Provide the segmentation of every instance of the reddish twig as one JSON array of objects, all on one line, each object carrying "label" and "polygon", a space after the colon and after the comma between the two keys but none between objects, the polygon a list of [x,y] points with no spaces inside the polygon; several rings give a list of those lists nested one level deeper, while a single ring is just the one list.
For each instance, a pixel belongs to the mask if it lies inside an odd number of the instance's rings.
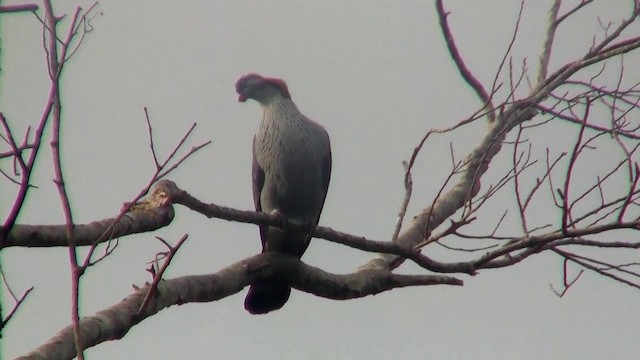
[{"label": "reddish twig", "polygon": [[587,54],[584,58],[591,58],[596,57],[602,53],[609,51],[620,44],[616,44],[609,47],[606,47],[610,44],[619,37],[619,36],[627,27],[633,23],[640,14],[639,9],[640,11],[638,2],[634,0],[633,5],[632,15],[623,21],[611,34],[601,41],[598,45],[593,47]]},{"label": "reddish twig", "polygon": [[568,262],[569,260],[565,258],[563,262],[563,291],[558,291],[554,288],[552,284],[549,285],[551,289],[558,297],[562,298],[572,286],[576,283],[583,273],[585,271],[581,270],[575,278],[570,281],[568,279]]},{"label": "reddish twig", "polygon": [[33,286],[29,288],[18,298],[10,286],[4,272],[0,265],[0,276],[4,285],[8,292],[11,296],[14,302],[14,305],[4,319],[0,318],[0,334],[2,333],[2,329],[6,326],[13,316],[17,311],[25,300],[29,294],[34,288]]},{"label": "reddish twig", "polygon": [[[590,264],[587,261],[597,262],[597,261],[578,256],[574,254],[564,251],[557,249],[552,250],[567,259],[585,268],[593,271],[603,276],[611,278],[617,281],[638,289],[640,289],[640,285],[619,276],[610,273],[604,270]],[[612,266],[609,264],[605,264],[601,262],[598,262],[603,265]]]},{"label": "reddish twig", "polygon": [[56,26],[59,20],[54,14],[50,0],[44,1],[45,14],[43,32],[45,41],[44,46],[46,51],[49,74],[52,86],[48,103],[52,105],[46,115],[52,118],[52,135],[51,144],[56,187],[58,191],[65,219],[70,263],[72,275],[72,322],[74,326],[74,334],[77,353],[79,359],[84,359],[82,339],[80,335],[79,314],[79,303],[80,279],[84,271],[83,267],[79,266],[76,250],[73,218],[69,198],[65,184],[60,149],[60,144],[62,104],[60,93],[60,79],[65,63],[68,58],[67,53],[74,38],[77,34],[77,24],[83,21],[95,5],[91,7],[88,11],[81,15],[82,8],[77,7],[72,17],[66,37],[58,49],[59,40],[57,35]]},{"label": "reddish twig", "polygon": [[157,290],[158,285],[164,273],[170,264],[173,258],[177,252],[183,244],[188,238],[188,234],[184,234],[175,246],[171,246],[165,241],[159,237],[155,237],[166,245],[168,249],[168,253],[166,253],[166,257],[162,266],[157,271],[153,270],[153,264],[151,268],[153,276],[152,282],[138,310],[137,314],[138,318],[145,310]]}]

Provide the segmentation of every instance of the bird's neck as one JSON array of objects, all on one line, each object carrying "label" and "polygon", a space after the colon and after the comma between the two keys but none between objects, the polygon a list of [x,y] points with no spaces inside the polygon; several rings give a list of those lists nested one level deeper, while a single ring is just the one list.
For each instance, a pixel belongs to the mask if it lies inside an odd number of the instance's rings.
[{"label": "bird's neck", "polygon": [[271,97],[260,102],[261,107],[266,111],[267,109],[275,107],[286,107],[290,106],[295,107],[295,104],[291,101],[293,100],[282,97]]},{"label": "bird's neck", "polygon": [[276,103],[286,100],[290,100],[289,96],[284,96],[281,91],[270,86],[268,86],[261,90],[257,92],[253,95],[255,100],[260,103],[260,105],[264,108]]},{"label": "bird's neck", "polygon": [[263,111],[265,117],[277,116],[281,117],[283,115],[287,117],[294,115],[300,114],[298,109],[291,99],[282,98],[278,100],[270,102],[269,104],[262,104]]}]

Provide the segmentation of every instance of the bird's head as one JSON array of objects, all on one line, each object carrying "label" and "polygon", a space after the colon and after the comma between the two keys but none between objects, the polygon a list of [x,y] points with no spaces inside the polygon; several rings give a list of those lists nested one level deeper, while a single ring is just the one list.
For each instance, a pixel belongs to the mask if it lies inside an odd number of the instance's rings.
[{"label": "bird's head", "polygon": [[250,73],[239,78],[235,84],[237,93],[239,94],[238,101],[244,102],[248,99],[253,99],[265,106],[275,101],[283,99],[291,99],[286,83],[282,79],[264,77],[254,73]]}]

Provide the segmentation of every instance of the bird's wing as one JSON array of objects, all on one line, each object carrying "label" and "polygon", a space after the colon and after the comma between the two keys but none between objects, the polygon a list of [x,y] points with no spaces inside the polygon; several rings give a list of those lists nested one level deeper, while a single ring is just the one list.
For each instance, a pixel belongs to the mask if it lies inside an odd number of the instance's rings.
[{"label": "bird's wing", "polygon": [[[332,160],[331,151],[329,145],[329,150],[323,159],[321,165],[321,177],[324,194],[323,192],[323,199],[321,209],[323,208],[325,199],[327,194],[330,181],[331,174]],[[316,225],[319,220],[319,215],[316,221]]]},{"label": "bird's wing", "polygon": [[[254,135],[253,144],[253,149],[252,172],[252,181],[253,195],[254,203],[256,211],[262,211],[261,200],[261,194],[264,184],[265,178],[265,174],[263,170],[257,161],[255,145],[255,137]],[[259,226],[261,240],[264,251],[266,239],[266,227],[262,225]]]}]

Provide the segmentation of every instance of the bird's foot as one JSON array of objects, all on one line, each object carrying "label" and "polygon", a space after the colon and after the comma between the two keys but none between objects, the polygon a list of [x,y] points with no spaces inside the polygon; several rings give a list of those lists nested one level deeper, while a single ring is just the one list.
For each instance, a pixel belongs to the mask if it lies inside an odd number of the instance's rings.
[{"label": "bird's foot", "polygon": [[278,210],[271,210],[270,214],[278,219],[279,225],[282,229],[310,229],[315,225],[307,221],[302,221],[298,219],[292,218],[287,217]]},{"label": "bird's foot", "polygon": [[289,221],[281,212],[276,209],[275,209],[270,212],[270,215],[276,217],[277,221],[278,221],[281,228],[286,228],[291,227],[291,225]]}]

